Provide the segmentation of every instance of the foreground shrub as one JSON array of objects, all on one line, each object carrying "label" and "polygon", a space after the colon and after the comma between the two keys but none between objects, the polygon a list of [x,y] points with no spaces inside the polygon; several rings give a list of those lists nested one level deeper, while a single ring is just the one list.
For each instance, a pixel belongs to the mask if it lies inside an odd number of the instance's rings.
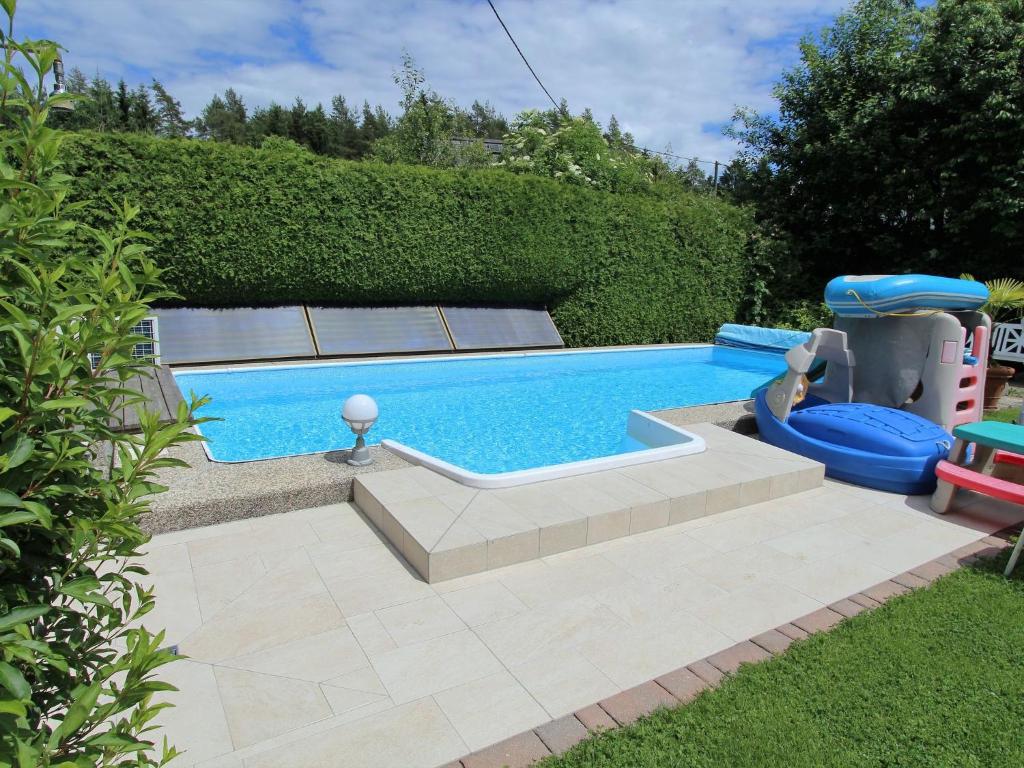
[{"label": "foreground shrub", "polygon": [[43,80],[57,53],[53,44],[15,43],[11,37],[14,0],[0,0],[10,22],[0,83],[0,117],[9,130],[0,140],[0,393],[0,767],[153,765],[175,754],[166,744],[158,758],[147,733],[162,705],[153,703],[152,694],[171,688],[154,678],[154,671],[174,657],[161,647],[163,638],[133,624],[153,607],[153,594],[136,581],[145,571],[126,564],[147,540],[136,523],[148,507],[147,496],[160,489],[151,482],[154,470],[180,462],[160,457],[161,449],[197,437],[186,432],[192,410],[182,406],[175,423],[161,427],[153,414],[143,415],[141,436],[116,433],[115,404],[122,395],[130,407],[141,399],[121,387],[130,376],[147,375],[152,364],[130,357],[137,340],[130,330],[148,311],[147,300],[168,296],[131,223],[139,211],[126,203],[110,214],[113,224],[105,230],[89,230],[66,219],[68,178],[59,171],[62,137],[43,126],[49,109],[67,102],[69,96],[48,96]]},{"label": "foreground shrub", "polygon": [[[448,170],[327,159],[280,144],[260,150],[215,143],[121,135],[82,134],[69,137],[76,198],[126,197],[142,202],[141,226],[154,234],[153,253],[171,287],[193,305],[252,306],[307,302],[359,306],[435,303],[549,306],[568,344],[581,345],[710,339],[719,324],[736,318],[747,278],[748,213],[707,195],[681,194],[664,199],[649,195],[611,194],[502,170]],[[110,223],[108,213],[91,209],[78,215],[95,226]]]}]

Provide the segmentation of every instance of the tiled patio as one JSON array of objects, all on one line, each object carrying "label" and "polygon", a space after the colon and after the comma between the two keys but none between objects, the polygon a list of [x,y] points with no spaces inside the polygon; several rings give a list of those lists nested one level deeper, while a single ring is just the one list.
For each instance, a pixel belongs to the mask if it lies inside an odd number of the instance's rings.
[{"label": "tiled patio", "polygon": [[163,718],[171,742],[188,751],[172,765],[217,768],[360,767],[431,768],[601,700],[812,612],[1016,522],[1021,510],[968,500],[959,513],[940,519],[929,513],[925,499],[896,496],[825,481],[824,487],[659,529],[432,585],[423,582],[352,505],[343,504],[157,536],[146,559],[156,585],[158,608],[144,620],[150,628],[168,627],[168,640],[191,658],[166,667],[163,676],[181,689]]}]

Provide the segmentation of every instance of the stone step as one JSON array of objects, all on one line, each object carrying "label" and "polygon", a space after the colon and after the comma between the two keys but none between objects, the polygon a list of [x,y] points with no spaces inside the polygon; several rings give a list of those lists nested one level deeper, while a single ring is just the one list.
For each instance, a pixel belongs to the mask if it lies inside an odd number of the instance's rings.
[{"label": "stone step", "polygon": [[464,486],[423,467],[409,467],[359,476],[354,481],[354,502],[427,582],[434,583],[643,532],[810,490],[823,484],[824,465],[711,424],[695,424],[686,428],[705,438],[708,450],[699,454],[504,489],[482,490]]}]

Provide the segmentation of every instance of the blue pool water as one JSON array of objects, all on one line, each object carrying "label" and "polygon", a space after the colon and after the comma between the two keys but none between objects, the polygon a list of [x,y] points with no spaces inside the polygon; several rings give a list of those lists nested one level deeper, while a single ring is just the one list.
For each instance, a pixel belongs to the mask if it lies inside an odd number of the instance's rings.
[{"label": "blue pool water", "polygon": [[222,461],[243,461],[349,448],[355,439],[339,417],[342,404],[353,393],[367,393],[377,400],[381,416],[366,438],[371,444],[389,438],[472,471],[487,473],[505,472],[611,455],[642,446],[623,444],[629,410],[654,410],[747,398],[751,390],[786,369],[782,356],[717,347],[667,348],[633,350],[321,365],[175,374],[180,390],[213,397],[201,414],[222,419],[201,426],[213,458]]}]

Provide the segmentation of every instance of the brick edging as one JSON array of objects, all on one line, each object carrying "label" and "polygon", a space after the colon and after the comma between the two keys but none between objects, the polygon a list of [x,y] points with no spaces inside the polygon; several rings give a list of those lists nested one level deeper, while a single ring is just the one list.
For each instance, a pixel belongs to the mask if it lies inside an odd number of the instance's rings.
[{"label": "brick edging", "polygon": [[725,677],[736,673],[743,664],[760,662],[782,653],[794,642],[815,633],[829,630],[845,619],[874,608],[891,598],[930,584],[937,579],[981,558],[990,557],[1010,546],[1009,537],[1018,533],[1018,526],[1011,526],[823,608],[654,679],[613,695],[599,702],[446,764],[443,768],[525,768],[546,757],[564,752],[591,735],[629,724],[661,707],[670,707],[688,703],[704,691],[717,686]]}]

